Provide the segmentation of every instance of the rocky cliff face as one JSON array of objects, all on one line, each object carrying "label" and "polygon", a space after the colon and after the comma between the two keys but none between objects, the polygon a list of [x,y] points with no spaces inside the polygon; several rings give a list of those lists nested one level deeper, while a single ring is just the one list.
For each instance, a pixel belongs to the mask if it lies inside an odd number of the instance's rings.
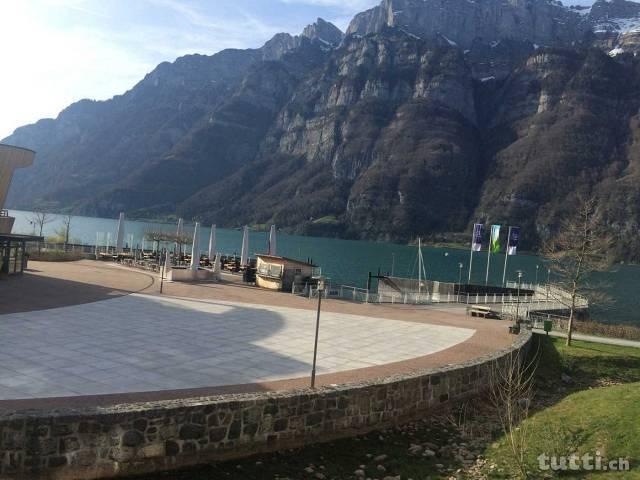
[{"label": "rocky cliff face", "polygon": [[395,27],[421,37],[430,37],[441,35],[463,48],[470,48],[479,38],[487,43],[503,39],[523,40],[542,45],[572,45],[581,40],[588,27],[579,14],[555,1],[509,0],[480,0],[476,1],[458,0],[383,0],[379,6],[356,16],[346,33],[364,35],[377,32],[386,27]]},{"label": "rocky cliff face", "polygon": [[591,8],[575,8],[544,0],[449,0],[384,0],[380,6],[356,16],[346,36],[321,19],[298,36],[278,35],[259,50],[225,51],[213,56],[189,56],[157,68],[129,92],[108,102],[79,101],[55,119],[20,128],[5,141],[38,150],[35,167],[19,172],[9,200],[11,207],[66,209],[89,214],[113,216],[123,209],[133,216],[180,215],[229,226],[273,222],[298,232],[396,240],[449,236],[478,221],[523,225],[525,246],[534,246],[557,228],[558,220],[580,194],[596,195],[607,212],[611,229],[619,234],[619,255],[637,258],[640,218],[640,140],[640,63],[636,57],[638,3],[600,0]]}]

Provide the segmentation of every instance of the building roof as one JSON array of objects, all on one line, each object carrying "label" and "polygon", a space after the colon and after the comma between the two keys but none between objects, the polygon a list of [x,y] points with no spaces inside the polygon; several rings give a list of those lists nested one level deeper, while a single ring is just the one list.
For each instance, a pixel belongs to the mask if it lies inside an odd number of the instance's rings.
[{"label": "building roof", "polygon": [[37,153],[33,150],[28,148],[12,145],[3,143],[0,143],[0,147],[7,147],[12,149],[16,149],[23,150],[34,153],[34,154]]},{"label": "building roof", "polygon": [[17,241],[36,242],[40,242],[44,241],[44,237],[31,235],[11,234],[0,234],[0,241]]},{"label": "building roof", "polygon": [[275,260],[290,263],[313,267],[317,267],[317,265],[303,261],[286,257],[269,255],[267,254],[257,254],[256,257],[268,260]]}]

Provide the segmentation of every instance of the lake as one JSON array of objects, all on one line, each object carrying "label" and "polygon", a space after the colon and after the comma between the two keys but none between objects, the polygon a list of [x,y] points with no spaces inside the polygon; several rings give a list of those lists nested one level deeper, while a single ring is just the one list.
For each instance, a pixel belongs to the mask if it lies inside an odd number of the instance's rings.
[{"label": "lake", "polygon": [[[417,247],[390,243],[301,236],[278,233],[277,246],[279,255],[305,260],[309,258],[322,268],[323,274],[331,279],[331,283],[366,287],[368,272],[392,273],[397,276],[417,278]],[[614,301],[605,308],[601,306],[594,309],[592,313],[594,319],[619,323],[639,323],[640,299],[636,291],[640,285],[640,268],[636,266],[618,265],[613,271],[596,275],[596,280],[606,282],[606,289]],[[470,251],[461,249],[423,247],[427,278],[447,282],[457,282],[460,272],[459,263],[463,263],[462,274],[463,283],[468,277]],[[95,245],[98,233],[98,243],[102,245],[115,243],[117,219],[73,216],[70,236],[73,243]],[[541,259],[530,255],[518,255],[509,257],[506,280],[516,280],[518,270],[524,271],[523,282],[546,282],[547,271]],[[159,223],[127,220],[125,228],[125,242],[137,247],[142,245],[145,231],[158,230],[176,231],[176,224]],[[240,254],[243,231],[217,228],[217,250],[224,254]],[[13,233],[34,234],[34,226],[31,221],[33,214],[29,212],[10,210],[10,215],[16,217]],[[472,283],[484,283],[487,262],[487,252],[474,253]],[[249,245],[252,255],[267,252],[268,232],[251,232]],[[490,283],[501,284],[505,255],[497,254],[491,256]],[[44,236],[51,236],[62,227],[63,216],[52,216],[52,221],[44,226]],[[200,234],[200,243],[203,253],[207,251],[210,227],[203,227]],[[193,224],[185,223],[185,232],[193,232]],[[147,242],[147,248],[151,248],[151,243]]]}]

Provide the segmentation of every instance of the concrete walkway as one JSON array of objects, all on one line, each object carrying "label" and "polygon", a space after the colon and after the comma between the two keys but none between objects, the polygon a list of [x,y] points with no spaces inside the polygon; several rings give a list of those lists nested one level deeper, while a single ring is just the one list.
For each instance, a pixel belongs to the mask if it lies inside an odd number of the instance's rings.
[{"label": "concrete walkway", "polygon": [[[603,337],[574,333],[572,337],[575,340],[585,341],[595,343],[640,348],[640,341],[636,341],[621,339]],[[561,332],[553,331],[548,334],[553,337],[566,338],[568,334]],[[533,332],[544,335],[546,332],[541,329],[533,329]]]},{"label": "concrete walkway", "polygon": [[[288,390],[308,387],[317,301],[231,282],[196,284],[165,282],[163,296],[159,296],[159,279],[147,272],[107,263],[86,260],[75,262],[30,262],[30,271],[23,276],[0,282],[4,296],[0,308],[0,331],[8,341],[0,348],[2,362],[0,410],[85,407],[229,394]],[[364,304],[328,299],[323,301],[317,386],[366,381],[467,362],[509,347],[515,339],[508,332],[508,322],[467,316],[463,307]],[[220,356],[228,341],[234,350]]]},{"label": "concrete walkway", "polygon": [[[142,392],[246,384],[308,376],[311,372],[316,316],[314,311],[265,305],[256,305],[216,300],[201,300],[132,294],[120,298],[47,310],[0,315],[0,337],[11,340],[0,349],[0,400]],[[361,369],[404,361],[442,351],[469,340],[476,331],[471,329],[330,312],[322,312],[318,356],[318,375]]]}]

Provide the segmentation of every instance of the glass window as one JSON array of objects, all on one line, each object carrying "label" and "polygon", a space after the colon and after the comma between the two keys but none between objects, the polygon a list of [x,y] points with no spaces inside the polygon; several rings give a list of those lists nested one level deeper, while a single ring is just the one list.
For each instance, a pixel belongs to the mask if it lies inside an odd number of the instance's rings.
[{"label": "glass window", "polygon": [[17,247],[16,247],[12,245],[9,250],[10,254],[9,261],[9,267],[8,272],[11,274],[16,272],[16,259]]},{"label": "glass window", "polygon": [[277,278],[282,278],[282,265],[273,264],[267,263],[261,263],[261,264],[258,270],[258,274],[263,276],[267,276]]},{"label": "glass window", "polygon": [[20,245],[16,247],[15,263],[16,273],[21,273],[23,270],[23,249],[22,245]]}]

